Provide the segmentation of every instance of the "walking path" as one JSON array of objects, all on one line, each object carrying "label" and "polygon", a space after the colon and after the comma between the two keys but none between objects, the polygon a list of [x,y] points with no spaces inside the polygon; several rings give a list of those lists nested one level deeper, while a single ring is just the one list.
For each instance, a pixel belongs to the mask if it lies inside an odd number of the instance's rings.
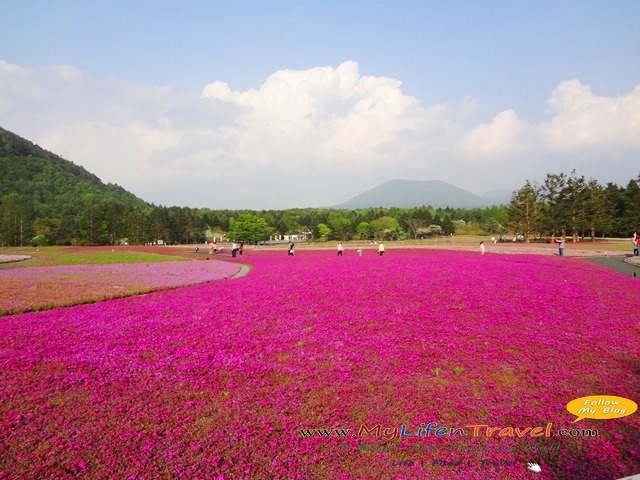
[{"label": "walking path", "polygon": [[251,269],[252,268],[248,265],[242,264],[240,266],[240,270],[236,273],[229,278],[233,279],[242,277],[247,275]]},{"label": "walking path", "polygon": [[640,267],[640,256],[630,256],[632,257],[627,257],[625,260],[626,263],[639,267]]},{"label": "walking path", "polygon": [[6,263],[23,261],[32,258],[32,257],[25,255],[0,255],[0,263]]},{"label": "walking path", "polygon": [[585,257],[584,260],[610,268],[620,273],[636,278],[640,278],[640,263],[634,257],[628,258],[618,256],[616,257]]}]

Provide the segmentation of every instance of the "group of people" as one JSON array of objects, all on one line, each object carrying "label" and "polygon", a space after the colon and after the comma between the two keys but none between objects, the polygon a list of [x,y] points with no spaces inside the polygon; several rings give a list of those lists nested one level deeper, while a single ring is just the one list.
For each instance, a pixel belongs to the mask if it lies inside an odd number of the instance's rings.
[{"label": "group of people", "polygon": [[[341,242],[339,242],[337,249],[337,255],[339,256],[343,256],[343,252],[344,250],[343,246]],[[385,244],[381,243],[378,246],[378,255],[381,256],[383,255],[385,251],[384,245]],[[358,256],[362,256],[362,252],[363,252],[362,248],[358,248],[357,250]]]},{"label": "group of people", "polygon": [[[559,256],[564,256],[565,242],[566,240],[564,236],[560,236],[562,237],[555,239],[555,242],[559,244]],[[640,241],[640,238],[636,238],[634,233],[634,254],[638,256],[637,250],[638,252],[638,241]],[[484,255],[485,249],[484,241],[480,241],[479,248],[481,254]],[[496,243],[495,237],[491,237],[492,243]]]},{"label": "group of people", "polygon": [[243,255],[243,250],[244,246],[243,242],[240,242],[239,245],[234,242],[232,245],[231,249],[232,257],[236,257],[238,255],[236,254]]},{"label": "group of people", "polygon": [[[341,241],[340,243],[339,241],[337,248],[337,255],[339,256],[343,256],[344,248]],[[378,244],[378,255],[382,257],[385,251],[385,248],[383,243]],[[357,250],[358,256],[362,256],[362,252],[363,252],[362,248],[358,248]]]},{"label": "group of people", "polygon": [[[243,241],[238,244],[234,242],[232,245],[231,250],[232,257],[236,257],[238,253],[241,255],[243,254],[244,245]],[[218,248],[216,242],[213,241],[209,243],[208,255],[220,254],[223,251],[224,247]],[[199,246],[196,246],[195,250],[196,256],[199,254]]]},{"label": "group of people", "polygon": [[[295,245],[293,242],[289,242],[288,249],[288,256],[294,256],[294,249]],[[337,248],[337,256],[343,256],[344,248],[342,242],[339,242]],[[384,245],[381,242],[378,246],[378,255],[383,256],[385,249]],[[361,247],[357,249],[358,256],[362,256],[363,251]]]}]

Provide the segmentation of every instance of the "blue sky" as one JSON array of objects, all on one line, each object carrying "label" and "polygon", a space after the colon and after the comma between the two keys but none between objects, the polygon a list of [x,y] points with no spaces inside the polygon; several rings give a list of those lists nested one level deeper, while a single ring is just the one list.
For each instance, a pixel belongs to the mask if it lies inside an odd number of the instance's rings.
[{"label": "blue sky", "polygon": [[150,201],[164,204],[219,208],[282,208],[337,204],[366,189],[393,178],[444,180],[479,194],[496,189],[517,189],[527,179],[542,179],[546,172],[576,172],[606,182],[624,183],[640,173],[640,28],[640,1],[589,2],[535,1],[528,2],[324,1],[320,2],[110,1],[1,1],[0,31],[0,124]]}]

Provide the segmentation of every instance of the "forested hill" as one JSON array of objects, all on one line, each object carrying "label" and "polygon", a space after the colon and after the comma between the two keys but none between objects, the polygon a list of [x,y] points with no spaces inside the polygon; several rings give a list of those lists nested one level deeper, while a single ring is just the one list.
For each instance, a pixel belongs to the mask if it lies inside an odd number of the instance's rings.
[{"label": "forested hill", "polygon": [[33,199],[35,208],[57,213],[69,208],[80,207],[88,202],[94,203],[106,200],[115,200],[133,204],[143,204],[147,203],[115,184],[105,184],[96,176],[83,168],[48,151],[0,127],[0,196],[15,194],[22,196],[27,195]]},{"label": "forested hill", "polygon": [[[69,240],[73,235],[76,226],[84,220],[81,216],[98,209],[112,209],[148,205],[144,201],[117,185],[103,183],[98,177],[79,166],[54,154],[11,132],[0,127],[0,215],[0,226],[5,232],[9,229],[16,234],[24,235],[29,242],[34,234],[34,220],[40,221],[36,229],[46,236],[62,236]],[[9,243],[23,243],[11,241]]]}]

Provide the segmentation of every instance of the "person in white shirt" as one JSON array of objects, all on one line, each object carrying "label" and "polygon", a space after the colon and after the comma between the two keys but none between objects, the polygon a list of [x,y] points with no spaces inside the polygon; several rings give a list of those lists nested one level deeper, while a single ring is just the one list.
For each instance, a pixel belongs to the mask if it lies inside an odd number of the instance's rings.
[{"label": "person in white shirt", "polygon": [[565,244],[566,239],[565,239],[564,235],[559,239],[554,240],[559,244],[559,256],[564,256]]}]

